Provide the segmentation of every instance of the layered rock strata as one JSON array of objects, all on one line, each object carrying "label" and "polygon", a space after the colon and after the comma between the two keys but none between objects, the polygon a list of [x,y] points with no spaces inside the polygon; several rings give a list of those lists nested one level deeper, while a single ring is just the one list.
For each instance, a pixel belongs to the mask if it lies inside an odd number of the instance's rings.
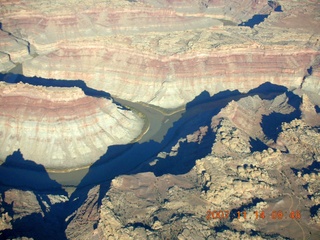
[{"label": "layered rock strata", "polygon": [[[319,45],[317,41],[320,37],[316,19],[319,17],[319,5],[312,1],[301,1],[293,3],[269,1],[230,1],[126,1],[122,0],[81,4],[76,1],[65,4],[59,1],[55,4],[49,4],[44,1],[38,1],[27,5],[19,1],[14,4],[6,2],[1,9],[3,28],[22,39],[26,39],[37,54],[35,58],[22,60],[24,75],[60,79],[82,79],[92,88],[101,89],[121,98],[132,101],[141,101],[167,108],[174,108],[185,104],[206,89],[211,94],[228,89],[236,89],[245,92],[267,81],[295,88],[300,87],[309,67],[314,65],[315,58],[319,55]],[[266,20],[253,28],[236,25],[251,18],[254,14],[270,14]],[[296,17],[302,16],[307,20],[306,24],[295,21]],[[273,8],[280,4],[284,12],[274,12]],[[309,14],[300,11],[298,7],[303,7]]]},{"label": "layered rock strata", "polygon": [[[23,230],[19,236],[25,236],[26,228],[19,224],[19,218],[38,220],[30,216],[43,216],[49,219],[59,219],[59,214],[55,217],[55,203],[71,215],[65,219],[67,225],[64,234],[69,239],[121,239],[125,238],[162,239],[171,238],[190,239],[205,238],[220,239],[224,238],[235,239],[241,238],[246,239],[318,239],[319,225],[319,210],[311,214],[311,210],[319,205],[318,177],[319,147],[320,136],[317,127],[309,126],[304,119],[282,124],[282,131],[278,136],[274,147],[253,152],[251,144],[253,138],[265,139],[260,125],[264,115],[270,115],[274,113],[289,114],[294,110],[285,93],[268,100],[253,95],[228,103],[219,113],[212,117],[209,125],[199,127],[197,131],[190,131],[184,138],[170,144],[165,149],[171,149],[171,153],[163,154],[168,161],[167,172],[176,166],[171,162],[181,161],[181,157],[187,157],[183,153],[196,145],[206,145],[211,132],[215,132],[215,140],[211,147],[211,151],[206,157],[198,159],[189,170],[181,174],[164,174],[158,177],[152,172],[144,172],[136,174],[118,176],[112,180],[110,188],[102,184],[91,189],[79,189],[67,205],[62,203],[69,199],[65,196],[40,195],[27,191],[8,190],[0,199],[3,206],[12,205],[14,211],[8,213],[8,209],[1,209],[1,227],[4,232],[14,233],[13,227]],[[299,211],[301,218],[297,221],[288,217],[281,220],[271,219],[271,212],[280,210],[287,214]],[[230,211],[230,217],[211,218],[209,211]],[[72,203],[80,199],[82,204],[74,210]],[[49,231],[38,231],[38,234],[50,233],[52,227],[44,225]],[[265,214],[265,218],[256,218],[255,211]],[[236,211],[247,212],[246,219],[242,214],[239,218]],[[151,167],[155,170],[162,160],[160,159]],[[304,99],[301,105],[312,105]],[[255,117],[251,118],[252,112],[256,112]],[[55,229],[60,228],[56,221]],[[302,96],[307,100],[307,95]]]},{"label": "layered rock strata", "polygon": [[19,148],[25,159],[29,159],[41,164],[48,168],[57,169],[74,168],[89,165],[95,161],[106,152],[108,146],[115,144],[123,144],[131,141],[140,134],[144,121],[131,111],[121,109],[109,99],[101,98],[97,98],[86,96],[80,88],[62,88],[34,86],[22,83],[12,84],[0,83],[0,142],[1,144],[0,159],[3,160]]},{"label": "layered rock strata", "polygon": [[[21,62],[24,75],[60,79],[82,79],[90,87],[103,90],[126,100],[147,102],[165,108],[174,108],[185,104],[205,90],[211,95],[229,89],[244,92],[268,82],[296,89],[301,98],[289,92],[272,99],[254,95],[224,104],[199,105],[197,110],[186,107],[186,115],[176,122],[161,146],[161,152],[156,156],[144,153],[158,145],[153,142],[145,143],[133,156],[125,155],[127,161],[146,160],[132,171],[136,174],[115,176],[110,186],[105,182],[90,189],[78,187],[69,199],[65,194],[40,194],[30,190],[0,189],[0,237],[13,238],[31,237],[45,239],[243,239],[319,239],[319,161],[320,157],[319,110],[320,4],[315,0],[288,1],[232,0],[150,0],[64,1],[31,1],[15,0],[0,2],[0,71],[7,71]],[[54,169],[79,167],[87,165],[98,159],[113,144],[128,143],[140,134],[143,123],[133,112],[120,109],[108,99],[88,97],[78,88],[56,88],[36,87],[25,84],[0,84],[0,160],[19,148],[25,158]],[[299,219],[271,219],[271,213],[276,210],[301,214]],[[260,23],[255,23],[252,28],[242,25],[256,14],[269,15]],[[214,217],[211,211],[230,211],[230,216]],[[91,169],[85,178],[93,178],[99,166]],[[256,217],[255,211],[264,212],[266,218]],[[274,11],[277,6],[283,11]]]},{"label": "layered rock strata", "polygon": [[[153,55],[135,50],[130,50],[130,46],[121,46],[113,49],[105,42],[96,41],[90,43],[91,47],[87,46],[85,50],[77,44],[73,45],[66,44],[55,52],[25,62],[23,66],[23,73],[30,76],[35,75],[47,78],[84,79],[88,86],[98,89],[109,90],[111,94],[132,101],[142,101],[166,108],[174,108],[185,104],[205,90],[212,94],[228,89],[244,92],[256,87],[265,82],[294,87],[299,87],[307,67],[311,64],[316,53],[312,50],[301,51],[297,49],[287,49],[280,56],[278,51],[271,48],[260,49],[259,47],[235,48],[231,46],[225,49],[199,51],[195,54],[191,53],[168,57]],[[88,71],[77,71],[80,69],[91,69]],[[182,33],[178,38],[181,42]],[[202,39],[208,42],[209,39]]]}]

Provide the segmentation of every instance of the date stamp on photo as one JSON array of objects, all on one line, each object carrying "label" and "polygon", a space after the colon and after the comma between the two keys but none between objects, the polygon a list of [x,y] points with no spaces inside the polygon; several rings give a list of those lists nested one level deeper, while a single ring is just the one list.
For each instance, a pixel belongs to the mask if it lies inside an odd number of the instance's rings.
[{"label": "date stamp on photo", "polygon": [[[287,212],[288,211],[276,210],[278,211],[273,211],[270,213],[265,213],[265,211],[254,211],[253,214],[253,219],[257,219],[255,220],[262,219],[280,220],[293,219],[298,220],[301,218],[301,214],[299,210]],[[231,220],[235,218],[241,219],[239,218],[247,219],[247,215],[248,215],[246,211],[239,211],[219,210],[208,210],[206,215],[206,219],[208,220],[215,219],[219,219],[221,220],[225,219],[229,219]]]}]

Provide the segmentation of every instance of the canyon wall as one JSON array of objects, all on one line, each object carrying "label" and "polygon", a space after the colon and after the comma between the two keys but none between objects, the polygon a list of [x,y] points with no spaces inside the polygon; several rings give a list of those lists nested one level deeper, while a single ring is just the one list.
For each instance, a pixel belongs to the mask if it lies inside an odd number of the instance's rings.
[{"label": "canyon wall", "polygon": [[[227,89],[235,89],[245,92],[265,82],[279,84],[292,88],[299,88],[319,53],[319,37],[318,22],[320,6],[314,1],[301,1],[293,3],[286,1],[275,2],[271,1],[214,1],[121,1],[105,1],[83,4],[73,1],[65,5],[58,1],[55,5],[42,0],[28,4],[18,1],[14,3],[4,2],[0,12],[2,29],[11,33],[14,37],[28,41],[30,56],[14,61],[22,64],[23,75],[57,79],[82,79],[90,87],[106,91],[117,97],[132,101],[140,101],[167,108],[174,108],[184,105],[206,89],[211,95]],[[252,28],[237,25],[252,18],[255,14],[270,14],[265,20]],[[307,17],[305,23],[297,22],[296,17]],[[282,11],[274,11],[275,7],[281,5]],[[3,69],[8,69],[7,63],[3,63]],[[300,7],[309,12],[306,16]],[[10,55],[10,51],[5,52]]]},{"label": "canyon wall", "polygon": [[143,124],[143,120],[129,110],[123,110],[109,99],[101,98],[97,98],[86,96],[80,88],[62,88],[34,86],[22,83],[14,84],[0,83],[0,122],[2,127],[0,129],[0,142],[1,146],[0,159],[3,160],[19,148],[25,159],[30,159],[45,166],[50,169],[63,169],[84,167],[91,164],[107,151],[109,145],[128,143],[140,134]]},{"label": "canyon wall", "polygon": [[[102,185],[91,189],[79,210],[71,215],[72,219],[66,230],[67,237],[71,239],[87,239],[91,238],[104,239],[142,238],[147,239],[250,239],[254,240],[271,239],[319,239],[319,211],[311,214],[311,209],[319,209],[319,177],[318,168],[320,160],[319,156],[320,136],[318,128],[308,125],[309,113],[305,112],[300,119],[295,119],[296,106],[291,104],[300,98],[291,92],[264,99],[256,95],[244,97],[238,100],[231,101],[214,116],[202,111],[198,116],[203,122],[182,121],[179,141],[171,141],[159,155],[145,163],[133,174],[126,174],[114,178],[105,192]],[[270,141],[268,126],[281,129],[279,135],[276,130],[272,130],[276,137],[276,142]],[[305,109],[307,104],[310,109],[316,107],[305,96],[300,108]],[[273,217],[279,210],[285,215],[280,219]],[[204,157],[199,157],[207,147],[210,152]],[[299,219],[295,219],[296,211],[301,215]],[[101,203],[99,210],[94,201]],[[210,119],[207,126],[204,122],[206,118]],[[205,104],[198,106],[204,108]]]}]

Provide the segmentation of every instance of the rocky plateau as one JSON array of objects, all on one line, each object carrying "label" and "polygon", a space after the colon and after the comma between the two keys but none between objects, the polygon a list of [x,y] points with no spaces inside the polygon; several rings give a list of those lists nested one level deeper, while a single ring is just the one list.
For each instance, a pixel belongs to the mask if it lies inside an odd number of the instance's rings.
[{"label": "rocky plateau", "polygon": [[241,239],[316,240],[320,238],[320,3],[316,0],[242,0],[98,0],[88,1],[76,0],[64,1],[0,0],[0,239],[111,239]]}]

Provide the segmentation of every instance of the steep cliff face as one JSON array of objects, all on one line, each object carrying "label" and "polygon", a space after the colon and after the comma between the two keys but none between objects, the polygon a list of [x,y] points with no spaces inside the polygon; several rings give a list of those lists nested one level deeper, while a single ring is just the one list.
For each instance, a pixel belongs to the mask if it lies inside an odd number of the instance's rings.
[{"label": "steep cliff face", "polygon": [[[45,1],[38,1],[27,5],[22,2],[18,4],[4,3],[1,12],[3,16],[0,20],[4,29],[16,36],[27,41],[34,57],[22,57],[13,62],[22,62],[24,75],[60,79],[82,79],[91,87],[109,92],[114,95],[130,101],[141,101],[167,108],[174,108],[184,105],[204,90],[208,91],[211,95],[226,89],[238,89],[245,92],[265,82],[270,82],[296,88],[300,86],[307,71],[319,53],[319,33],[316,19],[319,14],[319,5],[314,1],[301,1],[293,3],[283,2],[283,12],[275,12],[274,8],[280,4],[273,1],[196,1],[128,1],[123,0],[80,4],[75,0],[66,5],[61,2],[49,4]],[[238,25],[256,14],[270,14],[264,22],[252,28]],[[298,8],[305,5],[308,12],[306,25],[293,20],[297,17],[304,17],[305,13]]]},{"label": "steep cliff face", "polygon": [[[140,51],[126,44],[114,48],[105,42],[98,41],[89,43],[92,47],[81,48],[80,45],[65,45],[56,52],[25,62],[23,67],[25,75],[35,75],[49,78],[84,79],[88,86],[110,92],[111,94],[130,101],[142,101],[166,108],[174,108],[185,104],[206,89],[211,94],[228,89],[244,92],[256,87],[265,82],[269,82],[294,87],[299,87],[304,76],[307,68],[312,62],[317,52],[310,50],[303,51],[290,48],[281,48],[284,53],[270,47],[262,49],[254,46],[240,47],[230,46],[220,49],[210,49],[194,50],[194,52],[186,53],[170,56],[161,56]],[[182,34],[172,41],[183,41],[184,35]],[[210,33],[202,40],[209,44],[210,40]],[[139,35],[139,39],[145,37]],[[146,46],[151,43],[147,41]],[[79,72],[79,68],[84,70]]]},{"label": "steep cliff face", "polygon": [[[37,81],[33,78],[23,79],[24,83],[11,84],[0,82],[0,161],[5,160],[0,167],[0,238],[13,239],[27,238],[42,239],[300,239],[319,240],[320,204],[319,182],[320,144],[320,66],[320,5],[318,0],[280,1],[250,0],[107,0],[88,1],[76,0],[38,1],[0,1],[0,71],[47,78]],[[74,171],[68,176],[51,175],[68,184],[73,176],[84,174],[78,186],[62,186],[48,177],[47,170],[73,170],[91,165],[87,172]],[[21,80],[18,75],[0,75],[1,81],[16,82]],[[110,95],[127,101],[129,107],[121,107],[111,99]],[[150,136],[160,141],[140,141],[153,126]],[[133,101],[138,108],[130,107]]]},{"label": "steep cliff face", "polygon": [[16,150],[20,149],[25,159],[31,159],[51,169],[70,168],[77,168],[83,166],[89,165],[95,161],[106,152],[108,146],[115,144],[128,143],[138,136],[143,126],[143,121],[135,114],[128,110],[122,110],[110,100],[103,98],[97,98],[86,96],[80,88],[69,88],[41,87],[21,83],[15,84],[0,83],[0,118],[1,126],[5,126],[0,129],[0,140],[1,144],[0,159],[4,160],[9,155]]}]

